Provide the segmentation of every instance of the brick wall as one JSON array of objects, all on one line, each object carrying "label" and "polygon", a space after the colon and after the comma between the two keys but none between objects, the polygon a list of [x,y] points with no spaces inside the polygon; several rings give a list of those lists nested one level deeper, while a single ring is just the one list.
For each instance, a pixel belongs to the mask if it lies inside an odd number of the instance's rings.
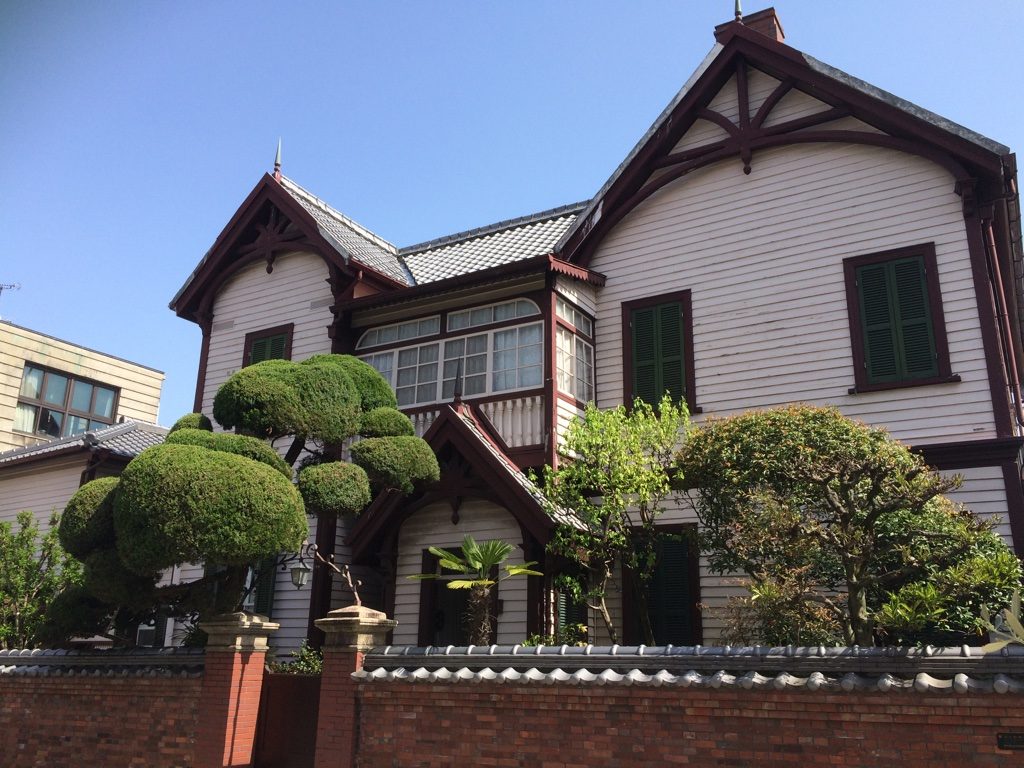
[{"label": "brick wall", "polygon": [[596,768],[617,766],[687,765],[771,768],[775,766],[836,766],[872,768],[879,766],[1009,766],[1022,764],[1024,753],[997,750],[997,732],[1024,732],[1024,709],[1017,695],[896,692],[793,692],[766,690],[631,687],[554,684],[517,685],[484,683],[371,682],[358,685],[360,701],[358,765],[364,768],[407,766],[528,766],[539,768]]},{"label": "brick wall", "polygon": [[201,679],[194,677],[111,677],[75,674],[71,676],[0,676],[0,764],[5,768],[25,768],[87,765],[123,768],[185,768],[194,764],[194,749]]}]

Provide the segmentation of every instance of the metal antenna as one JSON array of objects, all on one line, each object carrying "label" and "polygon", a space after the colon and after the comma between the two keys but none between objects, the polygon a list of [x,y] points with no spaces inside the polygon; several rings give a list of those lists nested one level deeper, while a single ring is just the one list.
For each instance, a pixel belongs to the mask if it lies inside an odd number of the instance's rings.
[{"label": "metal antenna", "polygon": [[279,138],[274,164],[274,170],[273,175],[276,180],[280,181],[281,177],[281,162],[282,142],[280,136]]},{"label": "metal antenna", "polygon": [[10,284],[0,284],[0,296],[5,289],[10,290],[19,290],[21,286],[17,283]]},{"label": "metal antenna", "polygon": [[735,12],[734,10],[735,21],[740,22],[742,21],[742,16],[743,16],[741,4],[741,0],[736,0],[735,3]]}]

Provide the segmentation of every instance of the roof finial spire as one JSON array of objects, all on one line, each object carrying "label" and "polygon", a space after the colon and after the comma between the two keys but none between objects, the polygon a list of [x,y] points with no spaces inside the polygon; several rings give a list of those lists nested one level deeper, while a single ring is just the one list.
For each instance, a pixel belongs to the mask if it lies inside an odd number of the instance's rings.
[{"label": "roof finial spire", "polygon": [[735,9],[734,13],[735,21],[742,22],[742,18],[743,14],[741,4],[741,0],[735,0]]},{"label": "roof finial spire", "polygon": [[275,180],[280,181],[281,177],[281,160],[282,142],[280,136],[279,138],[274,164],[274,170],[273,175]]}]

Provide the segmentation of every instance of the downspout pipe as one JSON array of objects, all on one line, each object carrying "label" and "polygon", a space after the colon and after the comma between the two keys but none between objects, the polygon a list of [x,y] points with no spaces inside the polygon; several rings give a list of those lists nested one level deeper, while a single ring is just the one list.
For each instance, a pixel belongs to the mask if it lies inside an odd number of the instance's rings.
[{"label": "downspout pipe", "polygon": [[997,313],[997,322],[1000,334],[1015,416],[1018,427],[1024,428],[1024,409],[1021,402],[1021,391],[1019,371],[1014,348],[1004,285],[1002,277],[992,219],[990,215],[984,219],[984,239],[986,256],[992,281]]}]

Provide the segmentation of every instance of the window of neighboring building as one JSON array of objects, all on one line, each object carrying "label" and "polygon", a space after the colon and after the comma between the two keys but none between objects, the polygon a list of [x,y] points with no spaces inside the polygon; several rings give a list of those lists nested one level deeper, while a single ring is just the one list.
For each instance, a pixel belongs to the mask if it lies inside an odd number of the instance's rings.
[{"label": "window of neighboring building", "polygon": [[543,380],[543,323],[531,323],[425,344],[365,355],[360,358],[375,368],[394,387],[400,407],[428,404],[451,398],[454,394],[457,378],[462,375],[462,395],[469,396],[540,387]]},{"label": "window of neighboring building", "polygon": [[955,380],[951,375],[939,287],[934,245],[929,244],[846,259],[844,263],[855,370],[856,392]]},{"label": "window of neighboring building", "polygon": [[675,401],[686,401],[691,411],[696,412],[694,384],[692,322],[690,290],[622,303],[624,368],[624,400],[628,405],[638,398],[653,405],[658,403],[666,393]]},{"label": "window of neighboring building", "polygon": [[14,420],[14,430],[21,432],[57,438],[78,434],[112,424],[115,417],[118,389],[30,364],[25,365]]},{"label": "window of neighboring building", "polygon": [[271,328],[264,329],[246,334],[244,342],[243,367],[266,360],[277,359],[290,359],[294,324],[287,324]]}]

